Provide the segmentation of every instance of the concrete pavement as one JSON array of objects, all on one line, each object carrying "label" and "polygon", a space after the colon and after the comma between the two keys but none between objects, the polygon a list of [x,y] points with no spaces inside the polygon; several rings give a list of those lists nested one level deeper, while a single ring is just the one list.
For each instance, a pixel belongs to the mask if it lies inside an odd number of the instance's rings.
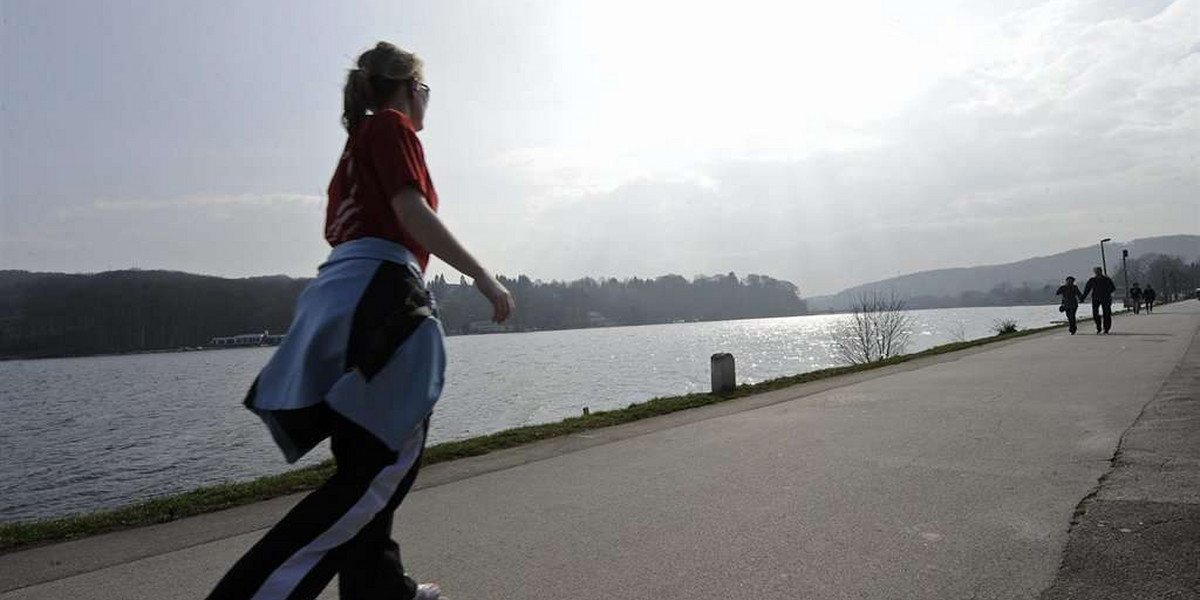
[{"label": "concrete pavement", "polygon": [[[454,600],[492,599],[687,598],[1036,598],[1059,580],[1072,516],[1110,468],[1123,434],[1153,446],[1157,436],[1130,428],[1180,365],[1200,325],[1200,302],[1184,302],[1148,315],[1117,317],[1112,335],[1052,333],[853,377],[825,381],[471,460],[432,467],[399,512],[398,533],[409,569],[424,580],[439,580]],[[0,556],[0,599],[55,598],[169,599],[202,597],[225,570],[295,498],[288,498],[184,521]],[[1138,502],[1186,503],[1187,484],[1138,487]]]}]

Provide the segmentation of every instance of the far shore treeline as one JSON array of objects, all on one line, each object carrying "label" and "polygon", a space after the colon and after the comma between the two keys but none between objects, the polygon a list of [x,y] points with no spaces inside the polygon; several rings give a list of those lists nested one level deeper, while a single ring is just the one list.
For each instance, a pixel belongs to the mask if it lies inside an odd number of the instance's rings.
[{"label": "far shore treeline", "polygon": [[[32,358],[167,350],[207,346],[212,338],[247,333],[286,333],[296,299],[310,280],[278,276],[231,279],[168,271],[123,270],[92,274],[44,273],[0,270],[0,358]],[[806,315],[810,306],[793,283],[761,275],[739,276],[730,274],[687,278],[673,274],[650,279],[585,278],[569,282],[532,280],[526,276],[500,279],[515,295],[519,311],[501,328],[489,324],[490,306],[463,278],[453,283],[438,275],[428,283],[438,302],[446,332],[452,335],[498,331],[524,331]],[[1126,267],[1129,281],[1155,285],[1160,299],[1193,295],[1200,286],[1200,261],[1151,253],[1110,269],[1123,299]],[[952,295],[910,294],[903,298],[910,309],[1047,304],[1058,302],[1054,292],[1060,280],[1015,285],[1002,281],[987,291],[966,290]],[[824,307],[823,312],[847,309],[843,307]]]},{"label": "far shore treeline", "polygon": [[[33,273],[24,271],[0,271],[0,358],[29,358],[165,350],[208,345],[212,337],[261,332],[284,333],[289,325],[295,300],[310,280],[279,276],[230,279],[166,271],[123,270],[92,274]],[[503,329],[509,331],[547,330],[616,325],[635,325],[684,321],[793,316],[806,314],[806,305],[793,283],[759,275],[740,277],[730,274],[688,279],[674,274],[651,279],[584,279],[568,282],[499,278],[515,295],[519,310]],[[448,334],[461,334],[497,330],[488,324],[490,309],[484,298],[463,280],[451,284],[439,276],[430,281]]]}]

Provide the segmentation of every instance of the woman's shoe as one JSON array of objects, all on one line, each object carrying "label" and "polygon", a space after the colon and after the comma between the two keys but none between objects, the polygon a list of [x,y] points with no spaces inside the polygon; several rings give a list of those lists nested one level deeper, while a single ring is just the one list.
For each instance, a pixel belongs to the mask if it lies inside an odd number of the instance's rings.
[{"label": "woman's shoe", "polygon": [[414,600],[448,600],[442,597],[440,587],[436,584],[430,583],[418,584],[418,586]]}]

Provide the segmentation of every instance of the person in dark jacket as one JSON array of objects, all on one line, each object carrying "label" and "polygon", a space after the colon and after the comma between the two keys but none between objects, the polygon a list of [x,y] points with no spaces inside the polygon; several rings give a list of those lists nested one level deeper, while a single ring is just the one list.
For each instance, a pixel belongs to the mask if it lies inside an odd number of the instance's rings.
[{"label": "person in dark jacket", "polygon": [[1091,293],[1093,318],[1096,328],[1096,333],[1109,333],[1111,326],[1111,313],[1112,295],[1115,290],[1115,284],[1103,271],[1101,267],[1095,267],[1093,276],[1086,283],[1081,300],[1085,300]]},{"label": "person in dark jacket", "polygon": [[1059,287],[1055,294],[1062,297],[1061,302],[1060,311],[1064,312],[1067,318],[1069,326],[1069,330],[1072,335],[1076,334],[1077,328],[1076,315],[1082,294],[1075,283],[1075,279],[1072,275],[1065,278],[1065,284]]},{"label": "person in dark jacket", "polygon": [[1129,290],[1130,301],[1134,310],[1135,314],[1140,314],[1142,301],[1142,290],[1136,281]]},{"label": "person in dark jacket", "polygon": [[1142,295],[1145,307],[1147,313],[1151,313],[1157,296],[1155,291],[1151,285],[1147,285]]}]

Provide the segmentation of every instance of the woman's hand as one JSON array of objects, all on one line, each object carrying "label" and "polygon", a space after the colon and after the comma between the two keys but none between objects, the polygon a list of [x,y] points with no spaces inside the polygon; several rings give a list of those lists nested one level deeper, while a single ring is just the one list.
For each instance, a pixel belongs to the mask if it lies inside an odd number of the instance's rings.
[{"label": "woman's hand", "polygon": [[515,303],[510,292],[491,275],[452,235],[415,186],[409,185],[401,189],[392,200],[392,207],[403,228],[425,249],[462,273],[474,278],[476,287],[491,303],[494,309],[493,320],[497,323],[503,323],[515,309]]},{"label": "woman's hand", "polygon": [[495,277],[486,271],[479,277],[475,278],[475,287],[492,303],[494,311],[492,320],[497,323],[503,323],[515,309],[515,303],[511,294]]}]

